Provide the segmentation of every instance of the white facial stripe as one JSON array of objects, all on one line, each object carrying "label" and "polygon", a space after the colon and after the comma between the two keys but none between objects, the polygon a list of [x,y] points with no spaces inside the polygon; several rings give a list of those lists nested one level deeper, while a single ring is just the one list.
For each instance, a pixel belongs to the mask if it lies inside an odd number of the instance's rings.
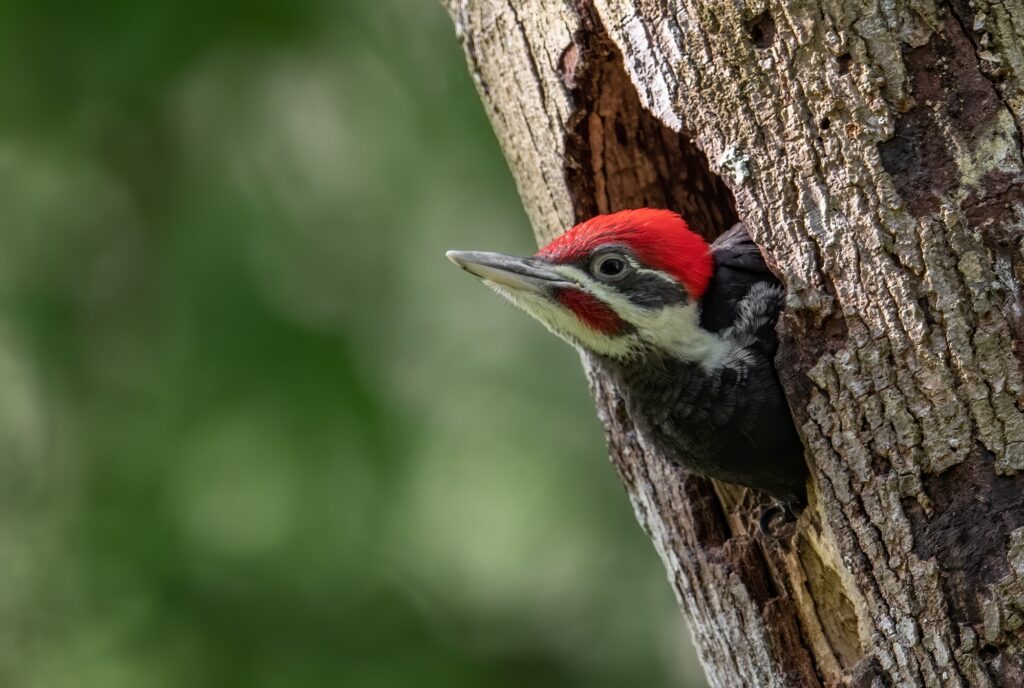
[{"label": "white facial stripe", "polygon": [[679,285],[678,281],[663,272],[647,268],[638,268],[635,269],[637,273],[652,275],[671,285],[675,286]]},{"label": "white facial stripe", "polygon": [[631,255],[624,255],[626,259],[637,273],[654,276],[674,286],[678,286],[679,282],[673,277],[661,271],[644,267],[635,261]]}]

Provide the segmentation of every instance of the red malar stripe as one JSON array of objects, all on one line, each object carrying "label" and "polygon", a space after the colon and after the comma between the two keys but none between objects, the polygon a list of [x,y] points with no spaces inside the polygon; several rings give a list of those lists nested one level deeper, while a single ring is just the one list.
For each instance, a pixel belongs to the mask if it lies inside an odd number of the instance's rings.
[{"label": "red malar stripe", "polygon": [[615,335],[621,333],[625,324],[615,311],[598,299],[587,293],[573,289],[560,289],[555,294],[555,298],[560,304],[569,309],[590,328],[600,333],[608,335]]}]

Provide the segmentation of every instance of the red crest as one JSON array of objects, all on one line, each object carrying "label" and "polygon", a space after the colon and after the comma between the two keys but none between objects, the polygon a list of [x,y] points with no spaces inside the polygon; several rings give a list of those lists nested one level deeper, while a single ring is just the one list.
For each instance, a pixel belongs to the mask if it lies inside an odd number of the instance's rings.
[{"label": "red crest", "polygon": [[636,209],[598,216],[577,225],[542,248],[537,255],[555,263],[566,263],[584,259],[596,249],[609,244],[620,244],[626,246],[646,265],[671,275],[683,285],[694,299],[699,299],[706,289],[713,272],[713,261],[708,244],[701,236],[692,231],[678,214],[668,210]]}]

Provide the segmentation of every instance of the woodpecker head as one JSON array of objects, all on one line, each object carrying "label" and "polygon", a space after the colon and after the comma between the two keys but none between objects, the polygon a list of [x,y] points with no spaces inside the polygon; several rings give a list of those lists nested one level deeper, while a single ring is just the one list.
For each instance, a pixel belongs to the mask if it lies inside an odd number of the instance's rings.
[{"label": "woodpecker head", "polygon": [[516,257],[493,253],[450,251],[446,255],[463,269],[479,277],[495,291],[542,322],[550,330],[572,344],[613,359],[630,359],[656,350],[690,361],[712,364],[721,356],[723,345],[718,337],[699,326],[699,302],[713,273],[713,261],[708,244],[675,213],[666,210],[638,209],[597,216],[572,228],[530,257]]}]

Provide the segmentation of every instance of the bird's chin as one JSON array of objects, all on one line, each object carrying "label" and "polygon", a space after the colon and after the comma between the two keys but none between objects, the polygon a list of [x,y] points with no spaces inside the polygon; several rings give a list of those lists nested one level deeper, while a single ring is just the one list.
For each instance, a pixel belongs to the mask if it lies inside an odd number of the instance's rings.
[{"label": "bird's chin", "polygon": [[624,337],[612,336],[594,332],[581,323],[574,314],[552,301],[544,295],[516,289],[484,279],[484,284],[517,308],[525,312],[538,321],[553,334],[581,352],[620,362],[636,359],[642,344],[633,337]]},{"label": "bird's chin", "polygon": [[508,286],[483,278],[482,283],[514,306],[526,312],[531,315],[534,315],[527,304],[536,299],[531,295],[521,291],[510,288]]},{"label": "bird's chin", "polygon": [[523,311],[546,326],[550,327],[546,317],[551,306],[547,298],[535,293],[511,288],[504,284],[485,279],[481,281],[493,291],[515,307]]}]

